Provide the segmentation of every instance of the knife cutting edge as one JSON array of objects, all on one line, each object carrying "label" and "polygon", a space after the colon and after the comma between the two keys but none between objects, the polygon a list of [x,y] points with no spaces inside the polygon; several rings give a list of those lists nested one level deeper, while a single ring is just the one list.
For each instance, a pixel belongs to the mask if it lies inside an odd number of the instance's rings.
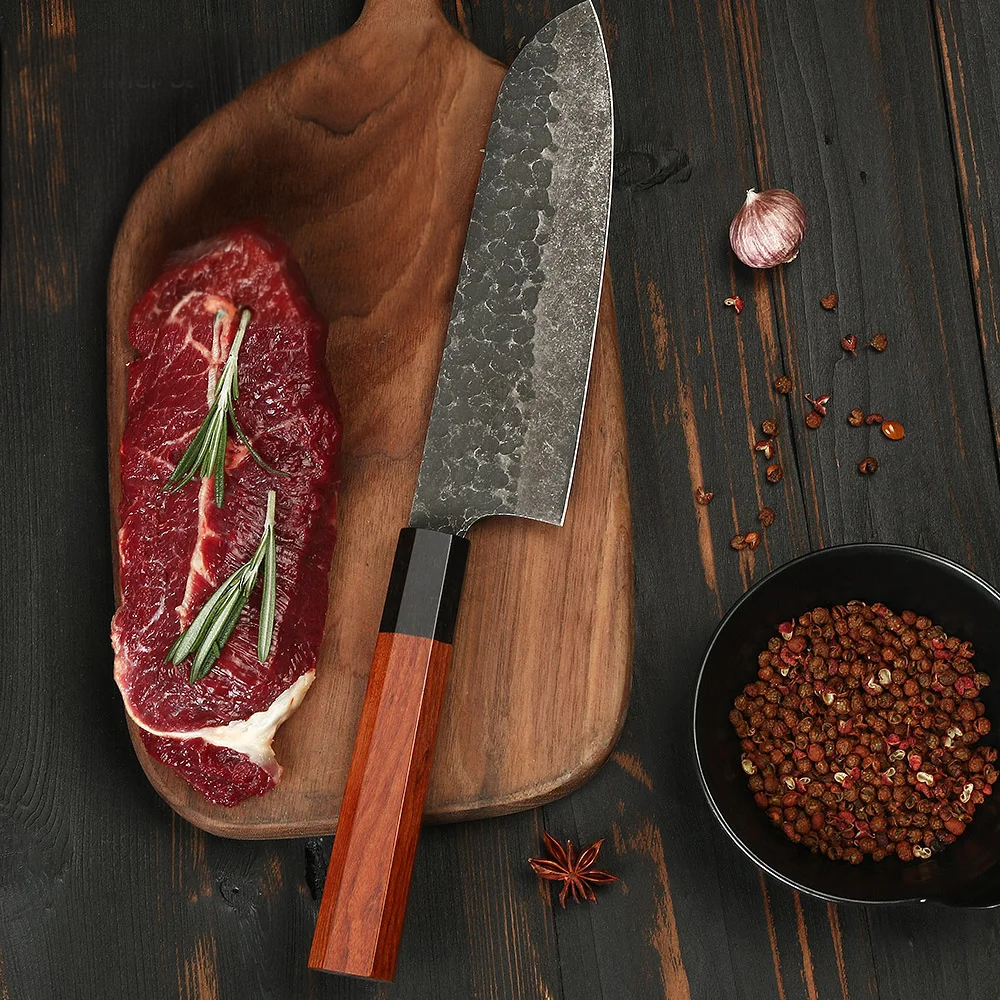
[{"label": "knife cutting edge", "polygon": [[587,0],[554,18],[522,49],[505,76],[496,103],[472,213],[410,517],[399,538],[309,963],[310,968],[380,979],[393,977],[469,547],[468,532],[484,516],[511,515],[562,525],[569,498],[590,371],[604,267],[611,193],[613,113],[607,54],[594,6]]}]

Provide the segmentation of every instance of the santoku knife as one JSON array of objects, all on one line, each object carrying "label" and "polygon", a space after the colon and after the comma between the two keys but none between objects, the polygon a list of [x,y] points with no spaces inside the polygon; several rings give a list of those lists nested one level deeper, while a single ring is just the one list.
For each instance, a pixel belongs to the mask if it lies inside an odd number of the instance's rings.
[{"label": "santoku knife", "polygon": [[469,545],[466,535],[477,521],[491,515],[514,515],[562,525],[570,492],[591,362],[604,267],[611,188],[613,113],[608,61],[596,12],[588,0],[555,17],[522,49],[506,74],[495,107],[468,232],[409,524],[400,534],[309,962],[311,968],[381,979],[393,977]]}]

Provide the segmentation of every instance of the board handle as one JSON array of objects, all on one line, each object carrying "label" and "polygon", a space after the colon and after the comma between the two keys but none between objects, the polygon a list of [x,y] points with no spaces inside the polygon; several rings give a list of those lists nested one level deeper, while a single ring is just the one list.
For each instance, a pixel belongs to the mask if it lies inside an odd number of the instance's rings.
[{"label": "board handle", "polygon": [[465,538],[425,529],[406,528],[400,534],[317,922],[308,963],[312,969],[384,980],[393,978],[444,691],[469,544]]},{"label": "board handle", "polygon": [[441,0],[365,0],[359,22],[364,19],[395,20],[396,23],[404,23],[415,15],[433,15],[444,20],[442,9]]}]

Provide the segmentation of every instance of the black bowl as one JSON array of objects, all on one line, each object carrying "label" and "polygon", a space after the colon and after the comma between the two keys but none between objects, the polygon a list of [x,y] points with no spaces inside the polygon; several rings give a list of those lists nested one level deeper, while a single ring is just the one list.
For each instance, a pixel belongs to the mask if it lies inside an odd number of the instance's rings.
[{"label": "black bowl", "polygon": [[821,550],[782,566],[748,591],[722,620],[706,651],[696,690],[694,720],[695,750],[702,784],[715,815],[732,839],[758,866],[794,888],[828,900],[874,904],[910,901],[933,901],[952,905],[986,907],[1000,905],[1000,789],[978,808],[965,833],[948,848],[927,861],[903,863],[893,856],[879,862],[867,859],[858,866],[830,860],[786,839],[755,803],[740,764],[741,746],[728,718],[735,697],[756,675],[758,654],[776,632],[777,624],[818,606],[828,607],[854,599],[884,603],[898,613],[906,608],[926,615],[948,632],[975,644],[977,668],[991,674],[995,682],[980,695],[995,729],[982,743],[996,745],[1000,684],[1000,592],[959,565],[931,553],[894,545],[856,544]]}]

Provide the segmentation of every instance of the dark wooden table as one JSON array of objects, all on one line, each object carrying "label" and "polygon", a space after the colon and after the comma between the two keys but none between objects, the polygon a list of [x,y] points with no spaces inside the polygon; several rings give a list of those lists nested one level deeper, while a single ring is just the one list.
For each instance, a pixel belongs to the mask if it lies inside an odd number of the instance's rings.
[{"label": "dark wooden table", "polygon": [[[765,878],[733,848],[711,818],[694,776],[688,724],[699,654],[720,615],[752,581],[801,552],[842,541],[876,539],[929,547],[1000,583],[997,395],[1000,390],[1000,328],[991,265],[1000,255],[1000,71],[996,57],[1000,10],[993,0],[908,2],[612,0],[600,4],[616,85],[617,151],[611,255],[628,404],[637,581],[635,672],[630,715],[614,758],[577,794],[529,814],[426,830],[421,843],[396,985],[383,987],[307,973],[305,962],[330,840],[239,843],[207,837],[174,816],[148,787],[132,752],[111,670],[108,625],[112,609],[105,451],[105,282],[113,240],[130,194],[153,164],[197,122],[260,75],[351,24],[359,2],[190,0],[175,4],[2,0],[3,114],[2,181],[2,664],[0,686],[0,998],[10,1000],[182,997],[188,1000],[313,997],[532,998],[985,998],[1000,994],[1000,918],[996,912],[825,905]],[[753,275],[733,262],[725,234],[746,187],[790,186],[809,207],[809,231],[800,260],[774,273]],[[602,860],[623,879],[592,906],[556,907],[525,865],[544,827],[579,841],[607,837]],[[522,39],[569,4],[462,0],[448,15],[486,51],[509,62]],[[774,397],[769,384],[783,370],[803,389],[903,420],[908,435],[900,445],[846,426],[842,413],[814,433],[804,430],[802,396]],[[750,448],[756,423],[777,416],[786,478],[771,487]],[[730,536],[751,526],[765,501],[779,516],[752,558],[729,550]],[[846,357],[838,340],[851,332],[863,342],[884,331],[889,351]],[[859,477],[855,463],[870,452],[882,462],[877,476]],[[691,499],[699,484],[717,493],[707,511]],[[818,299],[835,288],[841,299],[836,313],[821,310]],[[739,318],[722,301],[738,291],[748,304]]]}]

